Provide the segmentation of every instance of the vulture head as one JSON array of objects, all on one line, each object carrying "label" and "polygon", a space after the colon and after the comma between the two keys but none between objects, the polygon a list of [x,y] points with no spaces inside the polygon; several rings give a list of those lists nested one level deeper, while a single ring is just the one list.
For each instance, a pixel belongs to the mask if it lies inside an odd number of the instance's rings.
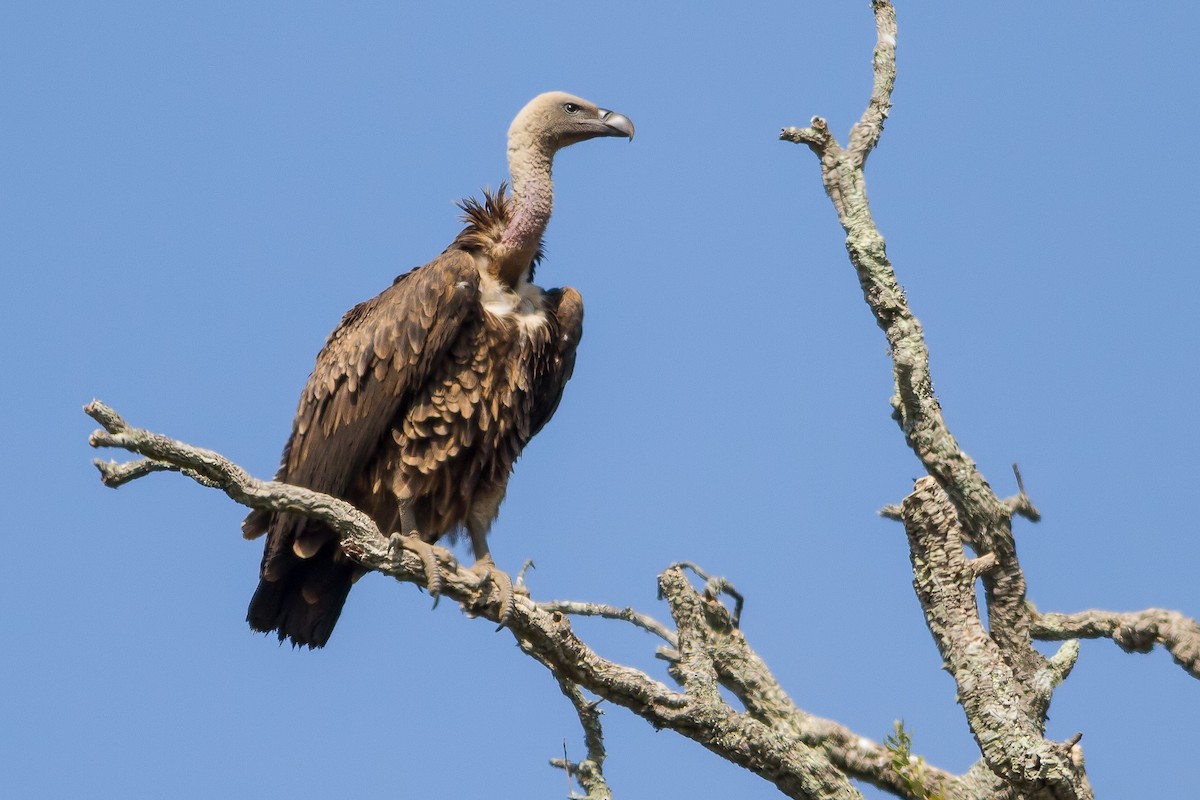
[{"label": "vulture head", "polygon": [[618,113],[601,108],[587,100],[562,92],[547,92],[534,98],[518,113],[509,129],[509,150],[536,149],[549,155],[566,146],[597,137],[613,136],[634,137],[634,126],[628,118]]},{"label": "vulture head", "polygon": [[551,212],[553,202],[552,163],[556,152],[564,147],[593,138],[617,136],[634,138],[634,126],[626,116],[599,107],[584,99],[562,92],[549,92],[537,96],[523,107],[510,126],[508,137],[508,159],[513,192],[513,206],[502,233],[491,252],[489,269],[504,284],[511,287],[521,279],[530,277]]}]

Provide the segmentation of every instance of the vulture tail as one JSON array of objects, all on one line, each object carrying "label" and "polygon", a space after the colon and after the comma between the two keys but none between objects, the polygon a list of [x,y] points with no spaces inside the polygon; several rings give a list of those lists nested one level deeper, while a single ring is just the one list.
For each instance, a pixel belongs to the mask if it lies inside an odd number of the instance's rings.
[{"label": "vulture tail", "polygon": [[247,621],[253,630],[266,633],[276,632],[280,641],[290,640],[294,646],[322,647],[326,644],[339,617],[353,582],[355,565],[348,560],[335,558],[336,547],[327,546],[307,560],[287,554],[292,563],[278,573],[280,577],[275,580],[261,579],[249,605]]}]

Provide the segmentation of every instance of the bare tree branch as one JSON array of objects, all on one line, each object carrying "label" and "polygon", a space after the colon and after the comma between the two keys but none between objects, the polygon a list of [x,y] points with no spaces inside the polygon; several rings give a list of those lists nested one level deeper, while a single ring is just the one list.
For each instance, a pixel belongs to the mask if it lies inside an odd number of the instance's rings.
[{"label": "bare tree branch", "polygon": [[[1049,742],[1042,738],[1044,722],[1028,699],[1029,691],[1021,691],[1019,676],[1003,656],[1002,646],[984,627],[976,606],[974,586],[976,575],[964,553],[957,512],[935,480],[927,476],[918,480],[913,493],[904,502],[904,515],[913,563],[914,586],[928,625],[948,669],[958,685],[958,697],[985,760],[994,772],[1029,797],[1064,798],[1089,798],[1093,796],[1083,771],[1076,768],[1071,745]],[[1050,691],[1067,673],[1074,658],[1067,656],[1039,675],[1047,705]]]},{"label": "bare tree branch", "polygon": [[557,612],[577,616],[597,616],[602,618],[626,621],[661,638],[674,648],[678,646],[677,638],[674,632],[653,618],[637,612],[630,607],[620,608],[606,604],[561,600],[538,602],[539,607],[546,611]]},{"label": "bare tree branch", "polygon": [[[908,444],[933,480],[923,478],[902,508],[916,575],[914,583],[935,639],[960,687],[959,697],[987,764],[994,772],[1028,797],[1091,797],[1082,769],[1076,769],[1073,750],[1041,739],[1052,688],[1069,670],[1068,658],[1051,664],[1033,648],[1025,579],[1017,558],[1011,525],[1013,513],[1038,517],[1017,474],[1021,493],[1012,502],[1001,501],[950,432],[935,395],[923,329],[907,303],[870,210],[863,171],[866,157],[879,140],[895,80],[896,21],[890,1],[874,0],[878,42],[875,50],[873,92],[866,111],[851,133],[849,148],[841,148],[823,117],[813,117],[810,128],[785,128],[780,138],[807,146],[819,157],[822,181],[846,235],[846,246],[867,303],[889,343],[895,382],[893,412]],[[989,624],[986,629],[978,616],[973,586],[978,577],[984,584]],[[961,551],[965,543],[981,556],[970,562]],[[880,512],[895,519],[894,505]],[[998,710],[1006,724],[995,725]],[[936,579],[929,575],[937,565]]]},{"label": "bare tree branch", "polygon": [[1044,660],[1031,646],[1029,617],[1025,602],[1025,581],[1016,559],[1009,508],[999,499],[948,429],[933,389],[923,328],[909,307],[886,253],[885,243],[876,226],[868,203],[863,172],[865,152],[877,142],[894,83],[895,19],[891,4],[883,0],[874,2],[878,39],[875,61],[875,87],[872,100],[851,141],[859,155],[841,148],[822,117],[814,117],[810,129],[785,128],[779,138],[808,145],[820,159],[822,181],[847,235],[846,245],[867,303],[888,340],[894,365],[895,391],[892,400],[894,415],[910,447],[957,506],[967,540],[979,553],[995,553],[999,565],[985,577],[990,628],[1002,641],[1005,657],[1024,676],[1031,677],[1044,666]]},{"label": "bare tree branch", "polygon": [[1018,465],[1014,463],[1012,467],[1018,489],[1018,494],[1003,501],[1012,515],[1019,515],[1033,522],[1038,522],[1041,518],[1040,512],[1032,502],[1026,491],[1022,476]]},{"label": "bare tree branch", "polygon": [[1160,609],[1148,609],[1142,611],[1125,613],[1091,610],[1070,614],[1055,613],[1035,614],[1032,633],[1036,639],[1050,641],[1081,638],[1091,639],[1110,638],[1126,652],[1147,653],[1157,644],[1167,649],[1179,665],[1192,676],[1200,679],[1200,623],[1178,612]]},{"label": "bare tree branch", "polygon": [[218,453],[190,446],[151,432],[131,427],[112,409],[94,400],[83,409],[105,429],[92,432],[88,442],[94,447],[117,447],[145,456],[152,462],[140,461],[122,465],[111,462],[94,461],[105,485],[116,486],[155,471],[170,470],[179,471],[210,488],[220,488],[235,501],[252,508],[304,513],[327,524],[342,536],[357,536],[385,541],[371,519],[344,501],[288,484],[262,481],[252,477],[244,470]]},{"label": "bare tree branch", "polygon": [[895,84],[896,68],[897,25],[894,8],[888,0],[874,0],[872,4],[876,19],[877,41],[873,59],[873,70],[874,80],[872,93],[867,107],[859,121],[852,129],[850,138],[849,151],[857,168],[861,169],[882,134],[883,125],[891,107],[891,94]]},{"label": "bare tree branch", "polygon": [[[556,676],[560,689],[573,705],[584,731],[586,759],[580,762],[569,761],[566,757],[549,761],[552,766],[562,769],[578,781],[587,793],[583,798],[587,800],[612,800],[613,795],[604,778],[602,768],[606,755],[604,747],[598,702],[589,702],[577,685]],[[581,796],[571,795],[575,799]]]},{"label": "bare tree branch", "polygon": [[[101,473],[101,479],[105,486],[112,488],[118,488],[124,484],[158,471],[180,471],[177,467],[148,459],[143,459],[120,464],[113,462],[105,462],[98,459],[93,462]],[[193,479],[203,483],[205,481],[198,475],[192,474]]]},{"label": "bare tree branch", "polygon": [[720,595],[725,594],[734,599],[735,603],[731,616],[730,623],[733,627],[738,627],[744,604],[744,597],[731,582],[720,576],[712,576],[693,562],[683,561],[672,565],[682,569],[689,570],[705,581],[704,594],[706,599],[713,601],[719,600]]},{"label": "bare tree branch", "polygon": [[[724,631],[711,645],[719,682],[739,699],[751,716],[781,733],[795,736],[809,746],[822,749],[835,766],[858,779],[902,797],[910,797],[908,785],[894,769],[890,752],[880,743],[861,737],[838,723],[812,715],[798,708],[776,680],[766,664],[749,646],[742,632],[732,625],[732,619],[721,620],[721,606],[710,606],[708,611],[716,617],[714,628]],[[927,765],[926,772],[931,786],[939,787],[948,798],[994,797],[1000,784],[993,775],[991,787],[974,781],[968,784],[965,779]]]}]

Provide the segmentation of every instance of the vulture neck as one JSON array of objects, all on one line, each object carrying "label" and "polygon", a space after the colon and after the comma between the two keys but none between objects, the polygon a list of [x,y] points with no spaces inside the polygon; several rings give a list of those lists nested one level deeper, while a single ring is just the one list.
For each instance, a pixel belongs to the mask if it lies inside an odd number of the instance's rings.
[{"label": "vulture neck", "polygon": [[551,214],[553,201],[553,188],[551,174],[553,151],[529,141],[523,132],[510,136],[508,157],[513,189],[513,209],[493,259],[492,270],[496,278],[509,287],[516,286],[520,281],[528,279],[533,259],[537,252]]}]

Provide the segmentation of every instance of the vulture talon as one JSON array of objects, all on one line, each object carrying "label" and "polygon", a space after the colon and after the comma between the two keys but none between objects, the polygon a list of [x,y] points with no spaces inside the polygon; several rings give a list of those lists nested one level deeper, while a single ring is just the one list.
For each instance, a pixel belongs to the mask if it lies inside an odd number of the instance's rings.
[{"label": "vulture talon", "polygon": [[421,560],[426,580],[426,588],[434,601],[433,609],[437,607],[441,591],[444,585],[444,575],[433,547],[415,534],[404,535],[399,533],[393,533],[389,539],[389,554],[395,556],[405,549],[409,550],[416,554]]},{"label": "vulture talon", "polygon": [[494,564],[489,557],[486,562],[482,560],[478,561],[467,570],[475,577],[471,588],[478,589],[483,587],[490,578]]},{"label": "vulture talon", "polygon": [[498,569],[493,572],[492,577],[493,582],[496,586],[500,596],[499,601],[500,605],[499,618],[496,631],[499,631],[508,625],[511,620],[515,605],[515,594],[511,580],[505,572]]},{"label": "vulture talon", "polygon": [[482,587],[490,583],[485,596],[481,600],[492,600],[492,586],[498,597],[499,610],[497,631],[503,629],[511,619],[515,603],[515,594],[511,578],[496,566],[490,554],[480,558],[469,570],[480,578],[478,586]]}]

